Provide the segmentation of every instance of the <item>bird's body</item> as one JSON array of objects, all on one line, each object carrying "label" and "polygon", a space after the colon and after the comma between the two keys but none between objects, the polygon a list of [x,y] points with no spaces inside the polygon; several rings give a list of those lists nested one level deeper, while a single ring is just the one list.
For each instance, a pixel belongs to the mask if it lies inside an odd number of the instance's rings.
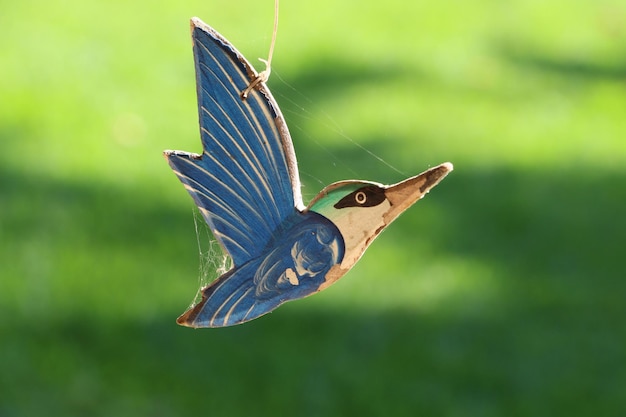
[{"label": "bird's body", "polygon": [[[313,212],[295,213],[284,221],[284,223],[261,251],[260,255],[229,271],[203,290],[203,300],[178,320],[184,323],[202,322],[214,327],[248,321],[261,315],[287,301],[305,297],[318,291],[331,268],[341,262],[344,254],[343,240],[337,228],[323,216]],[[214,305],[218,308],[205,308]]]},{"label": "bird's body", "polygon": [[233,46],[216,32],[195,17],[192,22],[198,93],[201,134],[204,151],[201,155],[178,151],[164,151],[169,163],[196,203],[216,238],[233,260],[233,268],[201,290],[202,300],[177,319],[179,324],[194,327],[221,327],[245,322],[273,310],[284,302],[305,297],[324,289],[341,277],[353,266],[376,236],[401,213],[424,195],[452,170],[451,163],[442,164],[414,177],[390,186],[364,181],[344,181],[327,186],[306,208],[302,202],[297,165],[288,129],[277,105],[264,82],[259,82],[252,88],[248,88],[257,76],[255,70]]}]

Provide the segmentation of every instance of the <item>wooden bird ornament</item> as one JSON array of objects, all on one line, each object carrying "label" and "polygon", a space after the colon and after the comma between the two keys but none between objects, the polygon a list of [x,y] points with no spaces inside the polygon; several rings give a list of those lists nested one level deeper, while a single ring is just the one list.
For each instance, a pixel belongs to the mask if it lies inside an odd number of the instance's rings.
[{"label": "wooden bird ornament", "polygon": [[451,163],[444,163],[394,185],[352,180],[338,182],[324,188],[307,206],[303,206],[297,164],[292,142],[284,119],[265,82],[256,82],[258,74],[250,64],[228,41],[198,18],[192,18],[191,24],[199,106],[199,116],[203,153],[199,154],[167,150],[164,154],[170,165],[195,202],[215,237],[232,259],[233,267],[201,290],[202,299],[177,319],[178,324],[193,327],[222,327],[246,322],[269,312],[288,301],[303,298],[326,288],[343,276],[358,260],[375,237],[399,215],[421,198],[453,169]]}]

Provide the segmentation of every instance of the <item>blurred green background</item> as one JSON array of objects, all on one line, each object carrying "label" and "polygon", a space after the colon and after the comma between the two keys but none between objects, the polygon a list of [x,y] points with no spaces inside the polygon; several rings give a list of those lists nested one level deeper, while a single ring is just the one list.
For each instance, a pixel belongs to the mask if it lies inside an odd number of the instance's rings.
[{"label": "blurred green background", "polygon": [[[273,18],[273,1],[231,0],[164,2],[26,0],[1,3],[0,22],[0,416],[238,416],[261,415],[324,416],[623,416],[626,411],[626,283],[623,263],[626,231],[626,3],[622,0],[576,1],[333,1],[299,2],[284,0],[270,85],[290,125],[304,185],[305,203],[329,182],[351,177],[391,183],[447,160],[455,163],[455,171],[424,200],[403,215],[375,242],[354,270],[329,290],[239,327],[192,331],[173,322],[192,300],[204,269],[212,270],[199,255],[193,203],[160,155],[165,148],[200,152],[188,18],[197,15],[221,32],[252,61],[267,54]],[[208,247],[206,226],[198,227],[202,250]]]}]

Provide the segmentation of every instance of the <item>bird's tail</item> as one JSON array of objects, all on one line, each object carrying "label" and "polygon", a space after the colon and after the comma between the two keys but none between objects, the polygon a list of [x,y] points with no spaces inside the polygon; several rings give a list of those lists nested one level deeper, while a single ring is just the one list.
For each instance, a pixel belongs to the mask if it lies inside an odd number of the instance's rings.
[{"label": "bird's tail", "polygon": [[188,310],[177,319],[177,323],[184,326],[197,328],[202,327],[224,327],[239,324],[257,318],[278,306],[270,306],[266,304],[274,302],[270,300],[259,300],[255,295],[256,286],[254,282],[255,271],[259,268],[258,262],[252,261],[239,268],[232,269],[202,289],[202,300]]}]

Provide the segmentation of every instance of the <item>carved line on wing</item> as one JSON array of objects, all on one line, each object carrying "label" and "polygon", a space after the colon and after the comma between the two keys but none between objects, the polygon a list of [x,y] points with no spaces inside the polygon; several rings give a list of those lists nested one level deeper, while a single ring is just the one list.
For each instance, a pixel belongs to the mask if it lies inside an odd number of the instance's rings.
[{"label": "carved line on wing", "polygon": [[[198,170],[208,177],[212,179],[214,183],[219,184],[224,190],[228,192],[245,207],[248,212],[256,217],[258,223],[267,228],[270,234],[274,231],[268,227],[265,217],[260,213],[245,199],[231,187],[209,171],[199,166],[188,161],[193,168]],[[195,180],[190,178],[193,182],[206,191],[207,192],[202,194],[208,198],[208,194],[214,195],[214,191],[210,190],[204,185]],[[242,225],[248,225],[249,221],[245,223],[243,218],[232,210],[232,208],[228,207],[227,212],[241,221]],[[223,205],[222,202],[214,198],[209,198],[213,202],[218,203],[221,208],[226,209],[227,206]],[[216,215],[218,213],[212,213]],[[209,155],[205,153],[204,155]]]},{"label": "carved line on wing", "polygon": [[[250,144],[245,141],[238,141],[230,134],[228,129],[210,112],[203,106],[201,108],[203,113],[210,117],[213,122],[220,127],[220,128],[227,135],[223,138],[229,140],[246,160],[258,179],[258,181],[250,180],[251,184],[258,184],[262,185],[266,192],[262,194],[259,188],[259,195],[269,212],[282,213],[274,197],[275,191],[271,187],[267,179],[270,176],[264,171],[260,171],[259,168],[264,168],[250,147]],[[222,106],[211,97],[216,110],[221,112],[220,119],[228,121],[233,130],[235,130],[239,136],[243,137],[242,133],[232,119],[222,107]],[[225,149],[217,137],[204,128],[202,129],[204,133],[223,149]],[[242,142],[248,150],[246,153],[239,143]],[[254,162],[249,158],[249,154],[254,158]],[[269,204],[274,207],[271,211]]]},{"label": "carved line on wing", "polygon": [[[247,250],[237,241],[235,240],[231,237],[220,232],[219,230],[215,229],[213,232],[214,236],[220,240],[221,243],[225,245],[227,240],[229,242],[231,246],[238,247],[240,251],[246,254],[247,258],[250,258],[251,256]],[[231,256],[232,258],[232,253]]]},{"label": "carved line on wing", "polygon": [[[201,194],[210,200],[232,216],[242,222],[243,222],[243,218],[229,206],[223,204],[221,199],[215,198],[215,193],[203,184],[185,174],[175,169],[177,175],[187,178],[191,182],[197,185],[198,189],[205,190]],[[264,218],[257,212],[254,209],[251,205],[230,187],[224,183],[217,177],[202,167],[195,164],[188,160],[184,160],[193,167],[192,168],[202,172],[203,174],[212,179],[215,183],[219,184],[227,191],[228,191],[258,218],[259,222],[263,222]],[[211,213],[218,217],[217,213]]]},{"label": "carved line on wing", "polygon": [[[249,95],[248,99],[241,104],[249,109],[249,113],[252,117],[257,131],[261,132],[263,137],[261,142],[261,146],[264,151],[266,157],[272,164],[274,171],[278,173],[280,169],[280,166],[286,165],[286,163],[279,163],[274,156],[278,153],[282,155],[284,151],[280,142],[280,136],[277,128],[274,122],[274,116],[270,111],[267,103],[260,93],[254,92]],[[253,103],[262,111],[265,117],[264,120],[268,121],[268,126],[273,134],[273,138],[268,138],[261,121],[257,116],[258,112],[252,110],[252,105]],[[280,145],[277,149],[273,149],[273,145]],[[253,122],[249,121],[252,127]]]},{"label": "carved line on wing", "polygon": [[[293,200],[291,203],[297,209],[301,211],[305,209],[302,199],[300,178],[298,172],[297,161],[290,135],[283,116],[273,96],[265,83],[260,83],[258,90],[259,94],[264,97],[266,103],[271,109],[274,115],[274,123],[279,132],[280,142],[280,146],[285,159],[290,181],[290,190],[283,195],[293,195]],[[233,56],[230,60],[237,60],[244,68],[249,77],[257,74],[255,70],[252,66],[238,50],[227,40],[212,28],[197,18],[192,18],[192,27],[196,30],[201,31],[215,42],[219,44],[221,48],[226,49],[226,55]],[[194,32],[194,44],[203,45],[199,35]]]},{"label": "carved line on wing", "polygon": [[[204,44],[199,43],[206,52],[207,57],[213,61],[216,67],[220,69],[221,75],[217,73],[210,67],[201,61],[199,65],[207,71],[212,73],[223,89],[228,93],[227,95],[238,110],[247,122],[257,141],[261,146],[267,159],[271,159],[270,154],[265,145],[269,142],[264,130],[256,120],[254,125],[250,119],[251,109],[247,101],[243,101],[239,96],[239,91],[235,84],[235,80],[233,80],[233,73],[226,70],[219,60],[212,54]],[[236,67],[236,72],[242,84],[247,84],[249,81],[246,76]],[[230,86],[223,84],[222,79],[232,80]],[[269,114],[269,119],[273,122],[273,118]],[[255,93],[253,97],[258,100]],[[212,96],[207,93],[208,98]],[[274,126],[270,125],[270,128],[275,128]],[[203,87],[203,90],[206,94],[206,90]],[[274,171],[277,171],[275,164]],[[260,106],[265,111],[267,110]],[[276,137],[278,137],[276,130]]]},{"label": "carved line on wing", "polygon": [[[246,240],[249,244],[248,246],[252,248],[255,243],[250,234],[246,234],[237,228],[230,222],[223,217],[215,214],[202,207],[199,207],[204,217],[209,220],[213,233],[218,237],[222,238],[226,237],[228,241],[229,241],[236,246],[250,258],[251,256],[248,250],[241,243],[242,240]],[[235,238],[229,235],[224,234],[220,230],[216,228],[215,222],[219,222],[227,227],[231,231],[236,231],[239,238],[239,240],[235,240]],[[219,204],[216,200],[211,198],[208,194],[202,192],[197,189],[187,185],[184,186],[190,192],[200,195],[215,204]],[[233,215],[239,224],[240,219]],[[250,229],[248,229],[249,233]]]},{"label": "carved line on wing", "polygon": [[[250,293],[253,289],[253,287],[250,287],[235,301],[226,314],[224,318],[224,324],[228,323],[232,314],[236,308]],[[254,307],[255,303],[254,301],[251,306]],[[230,296],[229,299],[231,298]]]},{"label": "carved line on wing", "polygon": [[[238,109],[247,122],[251,130],[255,133],[255,137],[267,160],[271,162],[274,177],[280,178],[280,173],[279,164],[275,157],[276,153],[285,157],[283,144],[272,114],[269,112],[268,103],[260,99],[261,93],[251,94],[247,101],[242,101],[237,94],[227,94]],[[269,139],[266,134],[266,130],[256,116],[254,110],[252,112],[250,99],[254,100],[257,106],[265,115],[268,122],[268,126],[274,135],[273,141]],[[232,74],[225,70],[221,63],[211,54],[206,46],[201,43],[199,43],[222,73],[226,79],[232,79]],[[203,68],[213,74],[221,86],[225,91],[229,92],[229,88],[221,80],[219,75],[205,64],[199,63]],[[247,83],[248,81],[245,75],[238,70],[237,72],[242,82]],[[283,162],[284,167],[288,177],[290,176],[286,161]],[[293,192],[290,178],[288,193],[291,196]],[[226,113],[223,108],[213,100],[213,101],[225,115]],[[233,126],[242,137],[241,131],[234,123]],[[203,91],[207,97],[211,96],[203,87]],[[271,149],[272,144],[278,147],[275,149]],[[252,115],[254,122],[250,119],[250,115]],[[270,188],[269,195],[273,195]],[[293,205],[292,200],[289,205]],[[285,185],[280,184],[282,188]]]},{"label": "carved line on wing", "polygon": [[[259,196],[270,212],[269,207],[265,197],[269,197],[273,206],[277,209],[276,203],[273,197],[273,193],[264,173],[259,170],[260,163],[250,148],[248,144],[244,142],[249,151],[246,153],[234,136],[232,136],[227,128],[210,112],[202,105],[201,110],[213,120],[216,125],[225,133],[225,137],[221,137],[230,141],[253,170],[255,175],[258,180],[255,180],[250,177],[248,172],[236,159],[233,161],[248,178],[250,183],[257,189]],[[222,112],[220,119],[224,120],[228,120],[229,124],[241,135],[241,134],[234,122],[217,102],[214,101],[215,106]],[[206,134],[212,141],[226,152],[229,153],[219,139],[213,134],[203,127],[202,132]],[[266,192],[263,194],[256,184],[262,185]],[[250,158],[251,154],[255,160],[255,164]]]},{"label": "carved line on wing", "polygon": [[[287,166],[286,158],[279,133],[275,125],[272,123],[270,127],[276,139],[270,142],[265,134],[265,130],[262,129],[260,120],[256,116],[257,112],[251,112],[257,126],[263,133],[265,140],[263,148],[267,156],[273,167],[276,176],[280,178],[280,166],[284,166],[285,171],[289,180],[289,184],[281,183],[279,185],[283,192],[287,191],[290,196],[293,194],[289,170]],[[265,115],[267,120],[273,120],[272,116],[264,102],[260,101],[260,94],[251,94],[249,97],[250,102],[245,104],[251,107],[252,100],[256,101],[258,107],[262,110]],[[280,162],[276,160],[276,154],[282,155],[284,159]],[[287,190],[285,190],[285,186],[287,186]]]},{"label": "carved line on wing", "polygon": [[[269,121],[268,126],[272,131],[276,139],[280,138],[277,128],[274,122],[274,118],[273,114],[269,112],[268,103],[264,100],[260,99],[261,94],[257,93],[251,94],[246,101],[240,99],[239,90],[234,84],[233,75],[232,71],[228,71],[222,64],[209,50],[205,45],[200,42],[200,44],[210,58],[220,70],[225,78],[232,80],[231,88],[235,88],[235,94],[228,94],[232,101],[237,106],[241,113],[246,119],[252,131],[254,131],[256,138],[264,152],[267,159],[271,161],[275,172],[279,172],[278,165],[274,157],[274,152],[266,146],[274,142],[269,140],[264,129],[259,120],[255,116],[256,112],[252,111],[250,99],[253,99],[258,107],[262,110],[266,117],[265,119]],[[242,84],[247,85],[250,81],[244,73],[238,68],[233,66],[236,71]],[[231,90],[221,82],[220,76],[202,63],[200,64],[213,73],[227,92]],[[251,114],[254,119],[254,123],[249,119]],[[282,145],[279,151],[283,152]]]},{"label": "carved line on wing", "polygon": [[[251,192],[255,190],[256,198],[261,201],[269,212],[270,208],[265,197],[268,194],[263,194],[258,185],[259,182],[262,184],[264,189],[268,189],[264,181],[255,181],[250,174],[240,162],[226,148],[218,138],[203,127],[202,132],[209,138],[226,154],[230,156],[233,167],[238,171],[238,175],[245,177],[245,185],[235,176],[232,169],[228,169],[216,158],[211,158],[234,182],[238,184],[242,191],[249,196],[251,200],[255,199]],[[249,165],[255,173],[257,178],[261,175],[257,168],[251,162],[238,145],[233,139],[231,135],[220,125],[225,135],[232,141],[234,145],[238,147],[242,157],[246,159]],[[208,115],[213,118],[214,117],[207,112]],[[205,154],[210,155],[206,150]],[[203,111],[207,110],[203,106]],[[251,185],[254,190],[250,190]],[[218,122],[215,118],[217,124]]]},{"label": "carved line on wing", "polygon": [[253,303],[250,307],[246,312],[242,320],[243,322],[247,321],[250,314],[254,309],[256,305],[256,303]]},{"label": "carved line on wing", "polygon": [[[264,196],[256,183],[262,183],[265,189],[269,189],[264,175],[258,170],[259,162],[255,157],[256,165],[249,157],[250,154],[254,155],[251,150],[248,154],[242,149],[239,143],[226,126],[221,121],[227,120],[232,128],[241,136],[241,133],[234,122],[224,110],[221,105],[209,96],[217,110],[221,111],[221,117],[218,118],[204,106],[200,107],[203,114],[210,118],[216,127],[218,127],[223,136],[219,136],[211,131],[205,126],[201,126],[201,132],[205,134],[207,139],[210,138],[215,145],[222,149],[223,152],[231,157],[232,162],[247,179],[247,182],[253,186],[257,192],[257,195],[262,198]],[[231,144],[238,150],[239,154],[247,163],[249,167],[253,169],[258,181],[253,180],[250,176],[250,174],[234,155],[232,155],[232,151],[226,148],[222,142],[223,139],[228,139]],[[247,187],[242,188],[252,199],[253,197],[248,191]],[[232,176],[229,169],[223,169]],[[223,167],[222,163],[218,164]],[[205,93],[209,94],[203,89]]]},{"label": "carved line on wing", "polygon": [[[244,253],[249,259],[251,256],[247,249],[241,245],[242,244],[230,236],[223,233],[217,228],[213,227],[212,230],[213,234],[224,246],[227,240],[230,244],[226,247],[237,247],[239,251]],[[198,207],[202,214],[206,218],[210,218],[212,215],[206,208]],[[225,224],[232,230],[233,224],[220,217],[219,219],[215,219]],[[242,237],[250,242],[252,242],[248,236],[241,234]],[[232,257],[231,253],[227,251],[231,256]]]},{"label": "carved line on wing", "polygon": [[[202,184],[185,174],[175,169],[174,172],[181,178],[185,179],[185,188],[189,191],[201,195],[217,207],[229,215],[234,220],[238,222],[237,227],[223,217],[219,215],[214,211],[208,211],[210,218],[221,222],[227,225],[231,232],[236,232],[243,239],[247,240],[249,243],[248,247],[255,247],[258,243],[253,241],[254,232],[242,218],[239,214],[232,210],[232,208],[226,205],[219,199],[215,198],[214,194]],[[205,170],[187,161],[194,168],[202,171],[213,178],[218,182],[217,178],[211,175]],[[260,223],[265,224],[262,217],[258,216]],[[240,200],[245,204],[248,203],[244,200]],[[246,235],[243,229],[248,232]],[[246,249],[245,252],[249,254]]]},{"label": "carved line on wing", "polygon": [[[239,193],[231,187],[225,185],[229,190],[231,195],[236,195],[241,201],[245,201],[247,206],[267,231],[270,236],[273,232],[273,227],[276,225],[269,225],[267,217],[260,215],[265,211],[260,208],[253,207],[250,201],[256,201],[259,199],[254,199],[249,192],[249,188],[244,185],[227,169],[223,165],[215,156],[205,151],[203,155],[207,158],[211,159],[214,163],[220,167],[224,174],[225,174],[237,184],[240,191]],[[267,203],[261,194],[259,194],[259,198],[267,207]],[[244,199],[240,197],[243,192],[251,198],[249,199]],[[255,189],[257,187],[253,184],[252,184]],[[214,178],[218,177],[212,176]],[[245,171],[243,171],[244,175]]]},{"label": "carved line on wing", "polygon": [[[233,136],[229,134],[229,138],[241,151],[242,155],[246,156],[251,155],[254,159],[255,163],[251,163],[250,165],[255,168],[255,171],[259,177],[260,182],[262,182],[265,187],[269,189],[266,176],[262,173],[258,171],[258,168],[263,168],[263,166],[257,157],[255,153],[251,148],[249,143],[245,140],[240,142],[245,144],[248,149],[247,154],[238,144],[239,142]],[[228,120],[230,127],[237,133],[239,137],[244,138],[245,136],[238,125],[224,108],[213,97],[206,89],[202,88],[203,93],[212,101],[217,110],[221,111],[221,119]],[[202,111],[206,114],[210,116],[212,120],[217,120],[208,109],[203,106],[201,106]],[[218,123],[223,129],[227,131],[226,127],[222,125],[218,122]],[[206,68],[210,71],[212,70]]]},{"label": "carved line on wing", "polygon": [[[236,296],[239,291],[239,289],[248,282],[244,279],[235,289],[231,289],[231,293],[220,305],[214,312],[209,322],[211,326],[213,325],[218,315],[227,304]],[[231,281],[227,279],[219,283],[217,287],[213,289],[210,297],[207,302],[206,306],[209,302],[225,283]],[[245,296],[245,294],[252,290],[252,287],[246,290],[241,296],[240,294],[238,301]],[[223,324],[226,325],[226,318],[224,318]],[[230,311],[226,314],[230,316]]]},{"label": "carved line on wing", "polygon": [[[284,191],[286,186],[287,188],[285,195],[292,195],[293,199],[292,205],[299,210],[302,211],[305,207],[302,201],[300,177],[298,171],[297,160],[291,137],[285,120],[276,101],[265,83],[259,85],[258,95],[263,97],[266,103],[274,114],[274,126],[278,131],[279,143],[275,143],[280,149],[280,153],[284,159],[289,179],[289,184],[282,184]],[[249,66],[247,62],[244,63]]]},{"label": "carved line on wing", "polygon": [[[277,170],[275,166],[269,167],[261,163],[248,142],[249,138],[246,140],[238,141],[231,134],[227,133],[227,137],[243,155],[250,164],[259,180],[252,182],[262,184],[266,191],[265,196],[269,197],[270,201],[274,208],[273,212],[281,214],[281,210],[276,201],[275,196],[276,190],[272,190],[272,188],[268,182],[269,177],[280,178],[280,174]],[[216,111],[220,112],[220,119],[227,120],[233,131],[237,132],[238,136],[243,138],[244,134],[238,125],[223,107],[220,103],[218,103],[203,87],[203,92],[211,101]],[[220,123],[206,107],[201,106],[202,112],[207,115],[225,132],[230,131],[224,125]],[[263,142],[250,122],[246,114],[242,111],[250,127],[256,134],[258,141]],[[243,143],[249,152],[245,152],[239,143]],[[267,158],[272,165],[275,165],[275,160]],[[265,147],[261,146],[264,154],[267,154]],[[294,206],[290,197],[290,206]],[[219,81],[223,88],[227,88],[223,84]],[[252,156],[254,163],[248,157]],[[289,195],[291,195],[291,188],[289,188]],[[213,142],[218,142],[215,137]],[[212,71],[209,67],[206,71]],[[235,103],[239,105],[236,98]],[[267,174],[268,170],[272,175]]]},{"label": "carved line on wing", "polygon": [[[270,292],[278,290],[270,286],[267,282],[267,277],[275,276],[275,269],[281,266],[280,262],[282,258],[275,256],[276,251],[272,251],[262,262],[257,270],[254,278],[254,282],[256,289],[256,296],[266,296]],[[262,275],[258,273],[262,271]]]}]

